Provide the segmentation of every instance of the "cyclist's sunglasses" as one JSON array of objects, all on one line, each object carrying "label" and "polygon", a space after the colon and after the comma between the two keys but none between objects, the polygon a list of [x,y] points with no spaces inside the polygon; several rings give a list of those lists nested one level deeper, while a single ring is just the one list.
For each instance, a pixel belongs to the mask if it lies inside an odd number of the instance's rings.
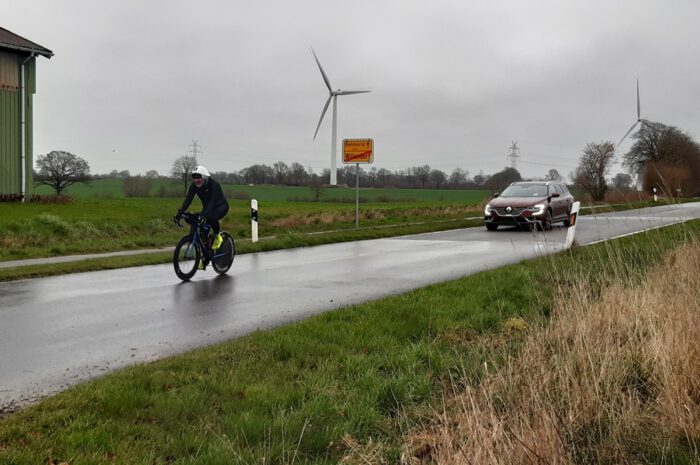
[{"label": "cyclist's sunglasses", "polygon": [[199,174],[195,173],[193,175],[192,173],[192,178],[195,179],[200,179],[203,177]]}]

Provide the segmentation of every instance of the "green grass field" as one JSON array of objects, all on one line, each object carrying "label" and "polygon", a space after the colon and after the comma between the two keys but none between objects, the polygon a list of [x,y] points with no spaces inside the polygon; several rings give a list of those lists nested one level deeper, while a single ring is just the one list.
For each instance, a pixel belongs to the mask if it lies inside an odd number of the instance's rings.
[{"label": "green grass field", "polygon": [[[491,193],[483,190],[423,189],[412,189],[362,188],[359,195],[363,201],[374,202],[462,202],[469,205],[478,203]],[[296,200],[303,199],[314,200],[314,194],[309,187],[282,186],[268,185],[222,185],[230,197],[237,197],[248,196],[262,202],[283,202],[292,199]],[[120,198],[125,197],[123,186],[125,181],[121,179],[105,179],[94,181],[87,185],[83,184],[76,184],[68,188],[63,194],[82,199],[91,198]],[[322,188],[321,202],[344,201],[351,202],[355,201],[356,192],[354,187]],[[153,180],[149,192],[151,196],[157,196],[160,189],[164,189],[168,196],[184,196],[184,186],[173,181],[165,179]],[[44,195],[52,195],[56,192],[44,185],[35,187],[35,194]]]}]

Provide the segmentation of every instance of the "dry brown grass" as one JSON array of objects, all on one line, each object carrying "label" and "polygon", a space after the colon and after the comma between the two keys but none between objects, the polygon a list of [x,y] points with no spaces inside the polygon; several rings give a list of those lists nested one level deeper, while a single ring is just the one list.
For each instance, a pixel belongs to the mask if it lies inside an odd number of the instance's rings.
[{"label": "dry brown grass", "polygon": [[[445,206],[443,207],[431,207],[402,209],[360,208],[360,220],[383,220],[393,218],[453,218],[467,215],[472,216],[478,215],[483,210],[472,206]],[[326,212],[296,213],[284,216],[270,221],[272,227],[290,228],[302,226],[323,225],[346,222],[353,222],[355,218],[355,210],[340,212]]]},{"label": "dry brown grass", "polygon": [[305,226],[323,224],[331,224],[341,222],[348,222],[354,219],[354,212],[350,213],[344,212],[320,212],[318,213],[304,213],[288,215],[271,221],[270,224],[274,227],[289,228],[301,226]]},{"label": "dry brown grass", "polygon": [[700,247],[696,244],[681,248],[639,286],[612,285],[599,294],[582,282],[573,289],[560,289],[552,321],[539,328],[529,329],[523,349],[500,369],[487,374],[480,385],[467,388],[446,402],[445,411],[437,417],[430,429],[415,432],[407,437],[403,463],[470,464],[568,464],[585,463],[608,464],[671,463],[668,453],[682,441],[690,451],[694,463],[700,463],[700,289]]},{"label": "dry brown grass", "polygon": [[654,197],[650,193],[646,192],[641,192],[634,190],[623,190],[611,189],[606,193],[605,197],[605,201],[609,203],[613,203],[618,204],[639,201],[646,200],[650,200]]}]

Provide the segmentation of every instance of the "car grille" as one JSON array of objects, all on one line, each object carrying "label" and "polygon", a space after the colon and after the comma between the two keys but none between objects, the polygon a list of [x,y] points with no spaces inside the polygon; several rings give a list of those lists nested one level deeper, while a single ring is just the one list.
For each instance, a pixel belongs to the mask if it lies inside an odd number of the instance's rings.
[{"label": "car grille", "polygon": [[529,209],[525,208],[517,208],[513,207],[510,212],[506,212],[506,208],[496,208],[494,209],[496,213],[500,216],[515,216],[519,215],[524,211]]}]

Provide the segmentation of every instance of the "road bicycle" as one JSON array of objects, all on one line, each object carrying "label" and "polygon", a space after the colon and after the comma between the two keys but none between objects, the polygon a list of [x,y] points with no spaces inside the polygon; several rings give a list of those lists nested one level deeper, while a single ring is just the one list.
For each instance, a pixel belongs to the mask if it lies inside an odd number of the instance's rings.
[{"label": "road bicycle", "polygon": [[213,234],[209,234],[212,228],[200,214],[186,212],[174,220],[179,227],[185,227],[180,223],[181,219],[190,225],[190,232],[181,238],[174,251],[173,262],[175,273],[182,281],[188,281],[195,275],[201,263],[204,271],[209,262],[218,274],[224,274],[231,268],[235,255],[235,243],[233,238],[228,232],[220,231],[223,241],[218,249],[211,249]]}]

